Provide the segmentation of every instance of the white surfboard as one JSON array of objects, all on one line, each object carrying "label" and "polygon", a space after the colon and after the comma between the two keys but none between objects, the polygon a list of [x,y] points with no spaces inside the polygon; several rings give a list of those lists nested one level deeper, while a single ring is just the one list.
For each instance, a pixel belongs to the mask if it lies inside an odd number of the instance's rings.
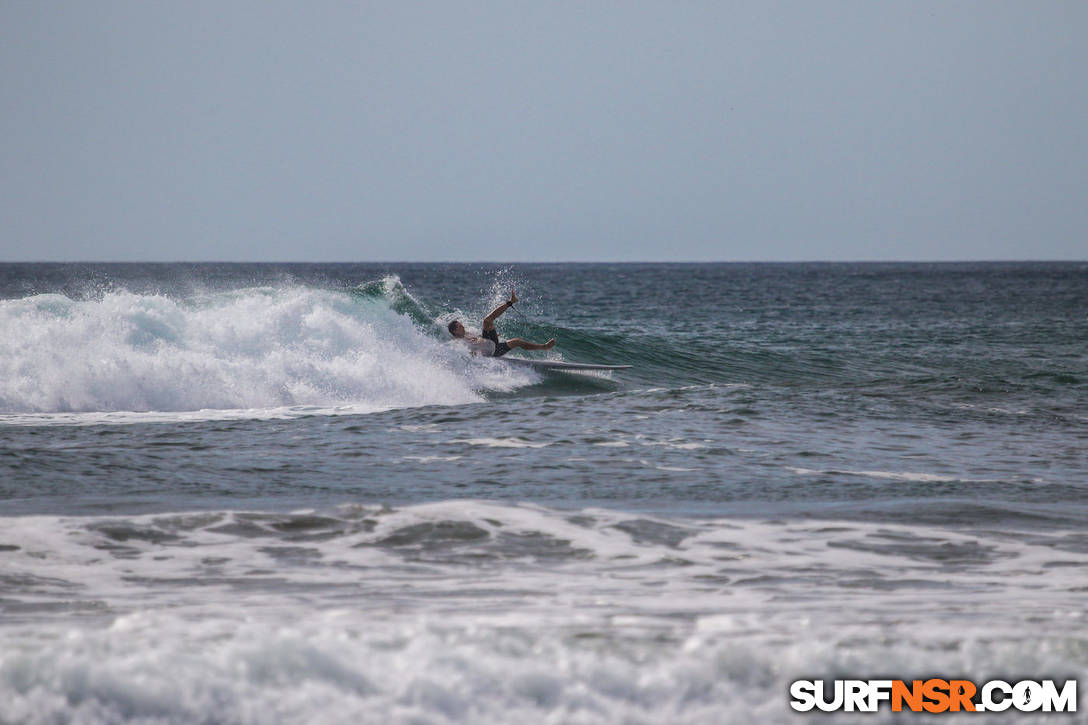
[{"label": "white surfboard", "polygon": [[548,360],[540,360],[508,357],[504,356],[497,359],[507,362],[534,368],[540,370],[573,371],[605,371],[629,369],[632,365],[611,365],[580,363]]}]

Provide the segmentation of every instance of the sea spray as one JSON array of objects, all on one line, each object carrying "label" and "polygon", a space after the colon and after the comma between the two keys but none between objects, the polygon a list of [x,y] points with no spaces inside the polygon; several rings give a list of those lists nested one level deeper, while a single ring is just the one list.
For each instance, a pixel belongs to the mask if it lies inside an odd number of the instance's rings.
[{"label": "sea spray", "polygon": [[[788,701],[791,680],[854,678],[1082,679],[1088,668],[1083,586],[1088,569],[1085,320],[1088,280],[1079,264],[946,265],[517,265],[507,274],[488,265],[0,265],[0,390],[8,409],[32,410],[32,392],[85,397],[97,412],[0,414],[0,723],[557,722],[796,723]],[[520,380],[500,361],[472,358],[435,323],[455,313],[474,326],[489,309],[492,279],[510,274],[526,304],[524,320],[504,315],[500,335],[557,339],[565,360],[633,364],[611,384],[558,374]],[[153,371],[153,361],[166,368],[156,380],[188,409],[213,373],[264,393],[257,402],[352,400],[345,405],[146,413],[105,412],[138,403],[125,375]],[[1007,713],[1009,722],[1065,722],[1063,716]],[[361,410],[384,400],[401,407],[359,415],[310,414]],[[90,375],[104,360],[129,371]],[[886,709],[859,722],[899,722]],[[483,401],[472,405],[425,404],[446,399]]]},{"label": "sea spray", "polygon": [[133,411],[179,411],[350,406],[357,412],[425,405],[453,405],[479,402],[481,391],[510,389],[531,379],[489,366],[471,365],[462,349],[421,330],[410,317],[393,309],[386,300],[302,287],[262,287],[210,294],[188,299],[115,290],[95,299],[76,301],[56,293],[0,302],[0,334],[7,342],[0,351],[0,413],[52,413]]}]

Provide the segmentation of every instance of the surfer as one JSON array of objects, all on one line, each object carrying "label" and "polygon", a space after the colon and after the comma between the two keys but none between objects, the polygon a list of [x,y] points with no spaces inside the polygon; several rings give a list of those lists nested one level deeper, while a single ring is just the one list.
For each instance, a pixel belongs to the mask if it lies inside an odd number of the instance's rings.
[{"label": "surfer", "polygon": [[513,306],[518,300],[513,289],[508,300],[495,309],[483,320],[481,336],[468,335],[460,320],[455,320],[449,323],[448,330],[453,337],[463,340],[471,347],[473,355],[481,354],[485,356],[500,357],[512,349],[519,348],[529,350],[545,350],[553,348],[555,344],[554,338],[543,344],[527,341],[520,338],[513,338],[503,341],[499,339],[494,326],[495,320]]}]

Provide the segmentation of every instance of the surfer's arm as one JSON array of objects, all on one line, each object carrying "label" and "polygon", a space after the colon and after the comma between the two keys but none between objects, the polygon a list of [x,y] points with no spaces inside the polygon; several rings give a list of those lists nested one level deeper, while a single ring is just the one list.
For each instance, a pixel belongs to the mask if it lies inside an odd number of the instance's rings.
[{"label": "surfer's arm", "polygon": [[492,311],[488,316],[484,318],[482,326],[483,330],[489,330],[494,328],[494,321],[511,307],[518,300],[513,290],[511,290],[511,295],[509,300],[503,303]]}]

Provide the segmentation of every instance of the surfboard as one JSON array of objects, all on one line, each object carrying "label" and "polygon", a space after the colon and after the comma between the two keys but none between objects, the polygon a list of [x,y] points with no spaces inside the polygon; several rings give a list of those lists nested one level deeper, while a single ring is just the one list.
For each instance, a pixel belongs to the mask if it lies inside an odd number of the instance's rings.
[{"label": "surfboard", "polygon": [[504,356],[497,359],[510,363],[534,368],[540,370],[571,371],[606,371],[630,369],[632,365],[612,365],[566,362],[560,361],[517,358]]}]

